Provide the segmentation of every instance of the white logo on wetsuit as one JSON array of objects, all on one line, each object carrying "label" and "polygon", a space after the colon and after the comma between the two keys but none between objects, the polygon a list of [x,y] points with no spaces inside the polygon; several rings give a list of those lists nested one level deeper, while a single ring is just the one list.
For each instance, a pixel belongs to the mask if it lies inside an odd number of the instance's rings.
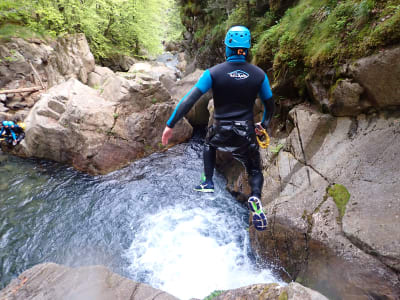
[{"label": "white logo on wetsuit", "polygon": [[249,76],[249,74],[241,70],[237,70],[233,71],[229,73],[227,73],[230,77],[235,79],[236,80],[240,80],[247,79]]}]

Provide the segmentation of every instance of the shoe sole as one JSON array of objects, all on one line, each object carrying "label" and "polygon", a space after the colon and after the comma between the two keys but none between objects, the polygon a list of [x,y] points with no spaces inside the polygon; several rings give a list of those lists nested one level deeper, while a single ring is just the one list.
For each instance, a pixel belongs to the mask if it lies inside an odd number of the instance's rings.
[{"label": "shoe sole", "polygon": [[213,193],[214,191],[214,189],[194,189],[194,191],[208,193]]},{"label": "shoe sole", "polygon": [[253,213],[253,219],[252,217],[254,228],[258,231],[262,231],[267,229],[267,219],[264,213],[263,212],[259,214],[255,213]]},{"label": "shoe sole", "polygon": [[262,207],[261,201],[259,198],[255,197],[250,197],[250,199],[254,199],[256,201],[248,201],[248,207],[251,212],[252,212],[253,216],[252,215],[253,224],[254,226],[257,231],[262,231],[266,229],[267,227],[267,219]]}]

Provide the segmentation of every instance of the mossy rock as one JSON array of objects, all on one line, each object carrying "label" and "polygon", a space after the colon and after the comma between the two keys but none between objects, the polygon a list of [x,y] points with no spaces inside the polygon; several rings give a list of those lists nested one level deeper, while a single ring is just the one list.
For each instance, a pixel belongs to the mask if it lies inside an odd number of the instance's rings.
[{"label": "mossy rock", "polygon": [[339,211],[339,215],[340,219],[342,219],[344,215],[346,210],[346,206],[350,198],[350,194],[347,189],[343,185],[339,184],[334,184],[334,185],[328,188],[328,195],[333,198],[334,201]]},{"label": "mossy rock", "polygon": [[288,295],[286,291],[283,291],[279,296],[278,300],[288,300]]}]

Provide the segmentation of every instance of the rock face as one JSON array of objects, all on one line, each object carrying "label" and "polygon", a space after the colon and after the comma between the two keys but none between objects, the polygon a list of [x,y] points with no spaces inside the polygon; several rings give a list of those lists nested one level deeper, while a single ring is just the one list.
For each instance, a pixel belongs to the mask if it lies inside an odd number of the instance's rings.
[{"label": "rock face", "polygon": [[[149,82],[145,85],[105,72],[106,79],[98,81],[102,84],[98,90],[90,88],[77,80],[73,79],[54,87],[44,94],[30,112],[25,122],[27,127],[25,140],[15,149],[17,154],[23,156],[44,158],[73,165],[76,169],[95,174],[104,174],[127,165],[134,160],[163,149],[160,145],[161,135],[167,119],[173,110],[173,105],[167,92],[159,82]],[[172,144],[184,141],[191,136],[192,128],[184,119],[175,129]]]},{"label": "rock face", "polygon": [[[351,295],[357,298],[380,297],[394,299],[400,297],[399,265],[400,259],[400,202],[399,197],[400,159],[397,154],[400,147],[400,114],[393,112],[389,112],[367,116],[361,115],[356,118],[343,117],[339,118],[323,114],[307,106],[298,106],[289,113],[295,126],[279,153],[272,155],[262,151],[265,168],[264,174],[265,178],[262,201],[266,209],[269,221],[269,231],[257,232],[251,227],[251,240],[253,248],[263,257],[281,264],[285,267],[292,279],[318,290],[333,299],[344,299]],[[237,175],[237,186],[243,185],[245,176]]]},{"label": "rock face", "polygon": [[390,109],[400,106],[400,93],[397,87],[400,80],[400,65],[398,62],[400,59],[400,47],[395,47],[391,49],[386,49],[377,54],[357,60],[353,63],[342,66],[339,70],[326,70],[322,72],[320,77],[309,80],[307,84],[309,93],[316,102],[336,116],[356,116],[361,113],[366,112],[372,109]]},{"label": "rock face", "polygon": [[[400,115],[398,111],[400,97],[398,93],[400,48],[394,47],[344,66],[340,70],[321,72],[321,77],[308,80],[309,93],[322,110],[332,114],[325,114],[309,105],[299,105],[290,111],[285,127],[288,133],[276,133],[268,151],[261,150],[264,168],[263,202],[269,221],[269,230],[257,233],[252,226],[250,230],[252,246],[259,255],[284,267],[288,278],[320,291],[332,299],[400,299],[400,293],[400,237],[399,160]],[[228,180],[228,188],[243,201],[249,192],[247,176],[240,165],[231,163],[231,157],[220,157],[219,163]]]},{"label": "rock face", "polygon": [[36,266],[22,273],[18,278],[13,280],[7,287],[0,291],[0,299],[15,300],[24,300],[28,299],[43,300],[91,299],[96,300],[124,300],[128,299],[133,300],[178,300],[178,298],[159,290],[153,288],[145,284],[135,282],[111,272],[110,270],[103,266],[92,266],[76,268],[71,268],[51,263],[36,265]]},{"label": "rock face", "polygon": [[[0,94],[0,121],[10,119],[24,120],[27,126],[25,139],[19,146],[14,148],[3,145],[3,149],[21,156],[44,158],[72,165],[79,170],[95,174],[103,174],[121,168],[134,160],[164,149],[161,143],[161,134],[168,118],[172,114],[175,104],[165,86],[173,88],[179,75],[180,71],[161,62],[136,62],[126,57],[114,57],[115,63],[121,65],[122,70],[131,69],[126,73],[115,73],[107,67],[95,66],[94,60],[84,35],[79,34],[64,37],[52,42],[37,40],[12,39],[10,42],[0,45],[0,88],[7,89],[36,86],[43,87],[40,91],[29,93]],[[172,145],[186,140],[191,136],[192,128],[184,119],[175,129],[173,137],[170,141]],[[177,58],[176,64],[181,60]]]},{"label": "rock face", "polygon": [[[51,43],[40,40],[33,40],[29,41],[19,38],[12,38],[10,41],[0,45],[0,89],[8,90],[35,86],[49,88],[71,78],[76,78],[86,83],[88,78],[88,74],[93,71],[95,65],[94,58],[90,50],[85,37],[83,34],[64,36]],[[1,95],[0,102],[1,100],[5,119],[10,118],[17,109],[22,119],[26,116],[29,110],[39,98],[40,92],[26,92]]]},{"label": "rock face", "polygon": [[291,300],[327,300],[327,298],[319,293],[303,286],[300,284],[293,282],[286,286],[281,286],[277,284],[258,284],[245,287],[225,292],[218,296],[212,299],[217,300],[239,300],[243,299],[250,300],[280,300],[284,299]]}]

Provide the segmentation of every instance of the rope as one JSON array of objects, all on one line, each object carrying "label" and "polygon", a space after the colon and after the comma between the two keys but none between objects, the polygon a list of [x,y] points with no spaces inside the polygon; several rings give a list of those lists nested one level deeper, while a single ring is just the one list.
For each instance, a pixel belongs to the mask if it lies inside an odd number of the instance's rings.
[{"label": "rope", "polygon": [[257,141],[260,147],[264,149],[265,149],[269,146],[270,142],[270,138],[266,130],[267,129],[261,129],[263,130],[259,130],[263,135],[265,138],[263,139],[261,135],[261,139],[257,134],[256,137]]}]

